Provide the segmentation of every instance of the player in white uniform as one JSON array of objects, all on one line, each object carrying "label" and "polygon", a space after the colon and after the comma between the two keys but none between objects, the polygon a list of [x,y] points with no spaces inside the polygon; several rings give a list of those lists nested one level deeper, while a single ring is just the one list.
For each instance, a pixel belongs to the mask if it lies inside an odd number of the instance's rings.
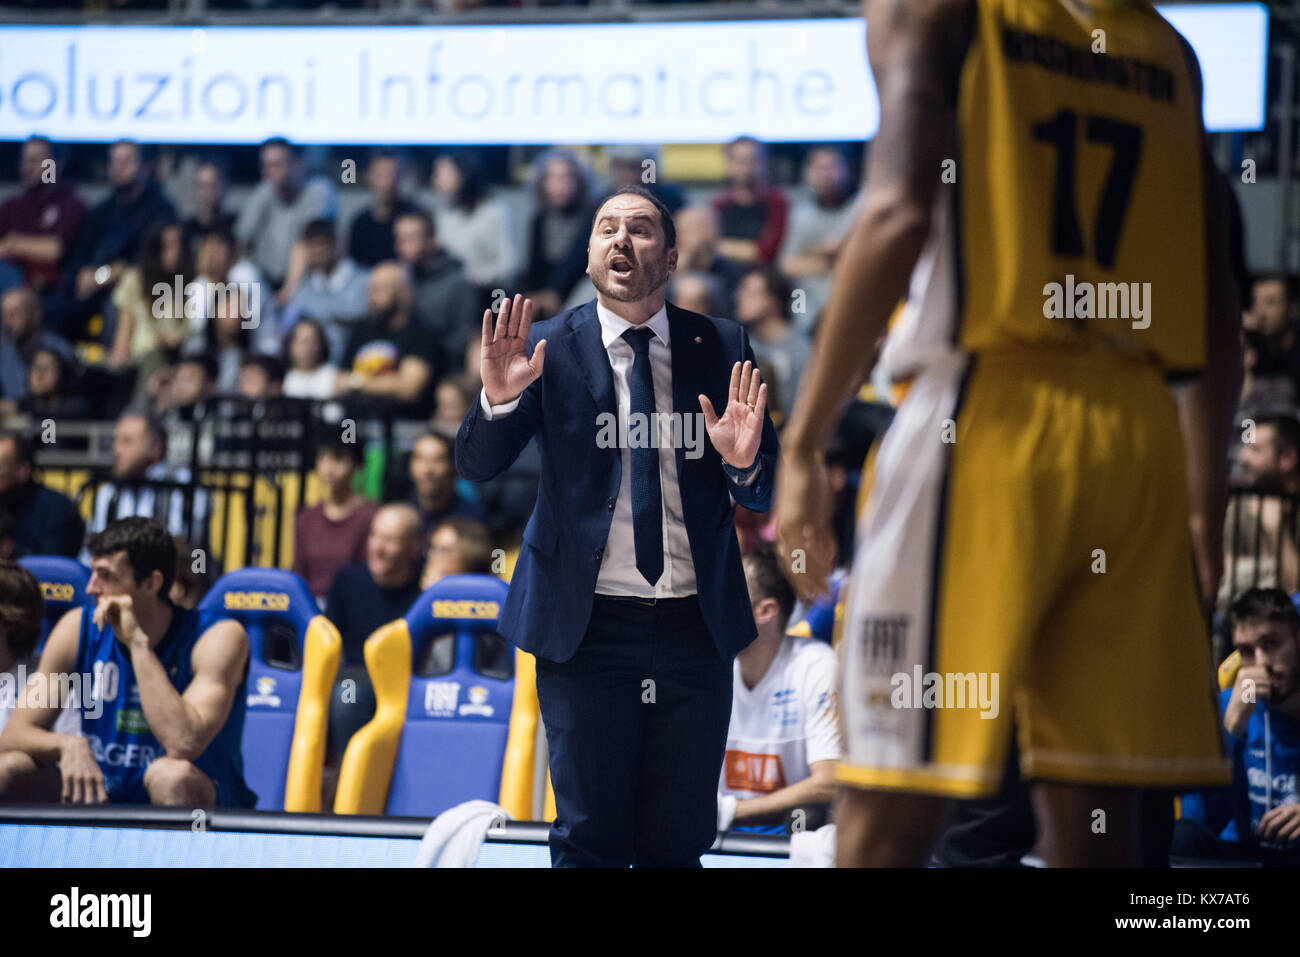
[{"label": "player in white uniform", "polygon": [[836,699],[836,657],[829,645],[819,639],[784,634],[796,598],[770,548],[745,555],[743,565],[758,632],[757,638],[735,658],[733,701],[726,752],[719,787],[719,830],[738,829],[782,833],[789,814],[797,808],[803,812],[792,820],[792,827],[815,827],[827,812],[834,793],[834,770],[842,754]]}]

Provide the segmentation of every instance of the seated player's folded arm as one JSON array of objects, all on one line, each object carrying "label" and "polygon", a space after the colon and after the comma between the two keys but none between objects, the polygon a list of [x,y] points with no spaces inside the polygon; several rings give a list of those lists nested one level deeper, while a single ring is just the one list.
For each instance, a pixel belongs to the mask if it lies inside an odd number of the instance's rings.
[{"label": "seated player's folded arm", "polygon": [[165,738],[163,729],[155,729],[155,735],[166,749],[168,756],[192,761],[201,755],[228,720],[235,696],[242,684],[249,655],[248,639],[243,627],[233,619],[224,619],[210,626],[195,645],[192,654],[194,677],[181,696],[187,726],[172,730]]}]

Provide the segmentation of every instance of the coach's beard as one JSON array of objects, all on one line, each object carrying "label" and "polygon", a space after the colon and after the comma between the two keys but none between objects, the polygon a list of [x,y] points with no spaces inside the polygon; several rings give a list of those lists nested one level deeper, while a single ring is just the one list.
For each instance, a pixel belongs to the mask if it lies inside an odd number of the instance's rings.
[{"label": "coach's beard", "polygon": [[607,262],[590,265],[590,277],[595,288],[602,294],[612,300],[622,302],[637,302],[646,298],[666,284],[669,275],[666,263],[662,262],[640,266],[633,266],[633,271],[626,281],[611,280],[611,268]]}]

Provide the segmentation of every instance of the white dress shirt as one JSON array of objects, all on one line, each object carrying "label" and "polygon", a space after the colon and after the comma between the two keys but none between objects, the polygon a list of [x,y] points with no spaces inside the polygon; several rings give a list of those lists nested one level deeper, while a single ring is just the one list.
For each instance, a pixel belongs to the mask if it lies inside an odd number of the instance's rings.
[{"label": "white dress shirt", "polygon": [[[632,346],[622,337],[625,331],[636,326],[596,302],[602,338],[612,369],[622,460],[620,487],[595,589],[597,594],[654,598],[685,597],[696,593],[696,580],[678,484],[676,457],[671,435],[661,437],[659,452],[664,554],[664,568],[657,585],[651,586],[636,567],[630,482],[631,450],[627,443],[628,417],[630,413],[630,378],[635,356]],[[644,324],[654,332],[649,349],[657,413],[672,412],[672,372],[669,324],[664,306]],[[490,407],[483,390],[479,399],[486,418],[491,420],[513,412],[520,399]],[[593,420],[593,439],[598,424]],[[700,410],[679,410],[686,413]]]}]

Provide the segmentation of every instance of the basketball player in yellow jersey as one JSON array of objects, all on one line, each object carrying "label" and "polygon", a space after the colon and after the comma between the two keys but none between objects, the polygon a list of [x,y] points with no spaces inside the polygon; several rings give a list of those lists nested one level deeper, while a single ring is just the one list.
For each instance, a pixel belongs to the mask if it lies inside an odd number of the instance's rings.
[{"label": "basketball player in yellow jersey", "polygon": [[867,195],[836,269],[827,315],[783,440],[776,503],[778,537],[801,595],[821,593],[833,557],[827,489],[819,452],[886,318],[906,291],[907,308],[885,347],[887,369],[911,387],[880,447],[862,519],[840,654],[846,758],[840,767],[838,862],[842,865],[923,865],[940,833],[951,800],[995,795],[1014,727],[1049,865],[1122,865],[1136,862],[1138,789],[1226,784],[1202,595],[1213,596],[1220,575],[1226,460],[1239,365],[1235,309],[1223,231],[1223,189],[1209,160],[1202,120],[1199,68],[1190,49],[1149,3],[1070,0],[867,0],[868,50],[881,101],[882,123],[870,150]]}]

